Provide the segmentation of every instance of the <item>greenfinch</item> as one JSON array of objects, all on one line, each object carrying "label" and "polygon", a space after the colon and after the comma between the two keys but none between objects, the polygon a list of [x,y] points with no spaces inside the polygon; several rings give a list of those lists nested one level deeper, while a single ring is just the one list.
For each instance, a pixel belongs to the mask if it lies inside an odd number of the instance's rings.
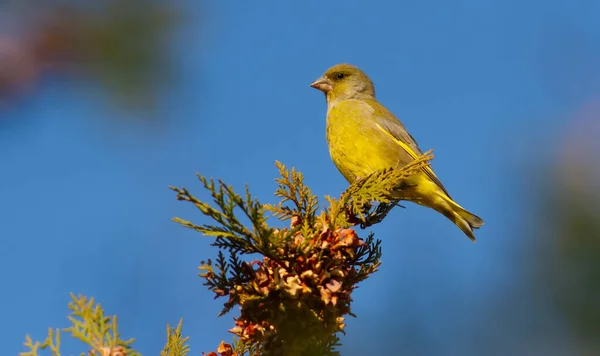
[{"label": "greenfinch", "polygon": [[[338,64],[328,69],[323,76],[312,83],[312,87],[325,93],[327,105],[326,134],[330,155],[334,163],[345,178],[351,183],[358,179],[365,177],[379,170],[403,166],[419,157],[422,153],[416,141],[407,131],[402,123],[376,99],[374,85],[367,75],[357,67],[347,64]],[[422,168],[420,172],[400,183],[398,193],[401,198],[433,209],[444,215],[460,228],[471,240],[476,241],[473,231],[484,224],[483,220],[455,203],[430,166]]]}]

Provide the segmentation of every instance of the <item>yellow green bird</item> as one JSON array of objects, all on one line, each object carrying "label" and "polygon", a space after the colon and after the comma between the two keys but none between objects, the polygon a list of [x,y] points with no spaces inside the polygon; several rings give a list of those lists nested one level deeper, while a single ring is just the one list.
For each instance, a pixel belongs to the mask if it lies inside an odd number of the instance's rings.
[{"label": "yellow green bird", "polygon": [[[355,66],[347,64],[338,64],[328,69],[323,76],[313,82],[310,86],[326,93],[327,113],[326,134],[331,158],[344,177],[351,183],[376,171],[392,167],[401,167],[414,160],[422,154],[415,140],[407,131],[404,126],[393,114],[376,100],[374,84],[365,73]],[[476,241],[473,231],[484,224],[483,220],[455,203],[429,165],[419,173],[411,177],[403,184],[402,195],[404,199],[429,207],[443,214],[461,229],[471,240]]]}]

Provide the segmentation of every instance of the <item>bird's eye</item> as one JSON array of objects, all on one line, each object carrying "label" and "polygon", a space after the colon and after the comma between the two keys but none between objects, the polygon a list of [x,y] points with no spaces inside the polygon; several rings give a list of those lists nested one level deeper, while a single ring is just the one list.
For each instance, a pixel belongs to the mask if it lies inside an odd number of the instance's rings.
[{"label": "bird's eye", "polygon": [[336,78],[339,79],[343,79],[345,76],[345,74],[340,72],[336,73]]}]

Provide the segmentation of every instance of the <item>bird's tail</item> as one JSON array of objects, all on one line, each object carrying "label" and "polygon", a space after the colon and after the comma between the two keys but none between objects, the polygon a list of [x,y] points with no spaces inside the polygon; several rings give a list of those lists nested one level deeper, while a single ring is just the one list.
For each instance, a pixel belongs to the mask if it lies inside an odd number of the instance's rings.
[{"label": "bird's tail", "polygon": [[449,219],[456,225],[474,242],[476,239],[473,230],[481,227],[485,223],[482,219],[463,208],[446,195],[441,193],[439,196],[444,202],[440,204],[436,204],[433,208],[441,213]]}]

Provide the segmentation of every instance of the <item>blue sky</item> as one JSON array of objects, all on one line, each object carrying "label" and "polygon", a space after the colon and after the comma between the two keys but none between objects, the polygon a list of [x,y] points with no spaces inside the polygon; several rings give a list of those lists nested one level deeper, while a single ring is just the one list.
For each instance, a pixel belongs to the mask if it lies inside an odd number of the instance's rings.
[{"label": "blue sky", "polygon": [[124,337],[136,337],[139,351],[152,355],[164,345],[166,323],[176,324],[181,316],[194,353],[213,350],[222,339],[231,340],[232,314],[216,319],[222,304],[203,288],[195,270],[200,261],[215,255],[209,239],[170,222],[174,216],[206,223],[193,207],[177,201],[167,185],[183,185],[202,195],[194,172],[220,178],[241,190],[246,182],[261,202],[274,202],[275,159],[301,170],[317,195],[337,195],[348,185],[330,160],[325,139],[325,103],[322,93],[307,86],[330,66],[344,61],[361,67],[375,82],[379,100],[402,120],[424,150],[435,148],[434,169],[458,203],[484,218],[487,224],[477,232],[478,243],[474,245],[456,227],[435,212],[412,204],[397,210],[373,230],[383,241],[382,269],[355,292],[353,310],[360,318],[349,320],[343,355],[366,354],[410,344],[412,354],[472,354],[474,345],[469,337],[483,332],[479,316],[489,308],[488,300],[509,287],[519,268],[518,253],[523,246],[520,231],[528,226],[533,168],[551,160],[569,115],[600,90],[600,75],[595,65],[600,59],[600,3],[591,1],[433,1],[427,2],[383,1],[376,2],[340,1],[291,3],[279,1],[243,2],[205,2],[204,8],[190,1],[183,3],[189,20],[173,39],[169,48],[176,73],[175,85],[165,86],[159,105],[160,122],[148,126],[127,118],[137,115],[107,106],[106,93],[95,83],[51,80],[21,105],[0,112],[0,267],[4,292],[0,296],[1,332],[8,355],[18,353],[25,333],[42,340],[48,327],[65,326],[69,291],[96,297],[109,312],[118,314]]}]

